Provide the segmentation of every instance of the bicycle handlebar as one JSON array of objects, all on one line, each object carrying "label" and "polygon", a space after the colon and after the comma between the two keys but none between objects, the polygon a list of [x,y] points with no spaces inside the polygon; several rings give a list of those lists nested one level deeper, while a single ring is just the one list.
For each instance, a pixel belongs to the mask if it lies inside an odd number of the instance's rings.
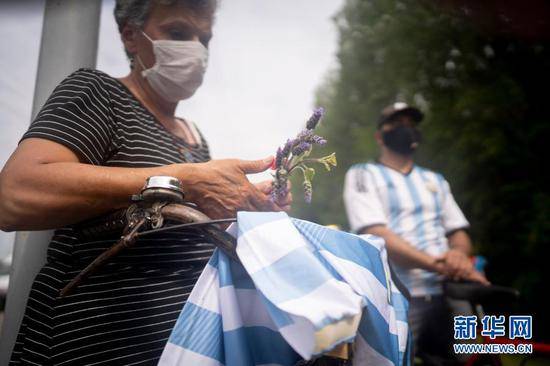
[{"label": "bicycle handlebar", "polygon": [[478,283],[468,282],[444,282],[444,292],[448,297],[459,300],[465,300],[475,304],[481,304],[505,302],[510,302],[518,300],[520,295],[519,291],[513,288],[495,285],[483,285]]}]

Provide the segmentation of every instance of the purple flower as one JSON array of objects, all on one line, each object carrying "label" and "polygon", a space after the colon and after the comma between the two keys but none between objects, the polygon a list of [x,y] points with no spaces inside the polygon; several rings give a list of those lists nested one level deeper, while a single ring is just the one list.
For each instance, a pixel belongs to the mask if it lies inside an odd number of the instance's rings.
[{"label": "purple flower", "polygon": [[323,117],[324,113],[324,109],[321,107],[315,109],[312,115],[308,120],[306,123],[306,128],[309,130],[314,130],[321,118]]},{"label": "purple flower", "polygon": [[311,144],[305,141],[303,141],[301,142],[293,148],[292,152],[294,156],[298,156],[304,153],[310,149],[311,148]]},{"label": "purple flower", "polygon": [[304,175],[303,187],[304,191],[305,201],[309,203],[312,198],[312,179],[316,171],[307,165],[310,163],[322,163],[328,171],[332,166],[336,166],[336,162],[334,154],[318,159],[309,158],[313,145],[323,145],[328,142],[322,137],[314,134],[314,130],[325,113],[323,108],[316,108],[306,124],[306,128],[299,133],[295,139],[288,139],[283,147],[278,148],[276,153],[275,164],[276,171],[272,184],[271,199],[274,203],[289,194],[288,185],[289,176],[298,169],[302,171]]},{"label": "purple flower", "polygon": [[288,193],[288,179],[286,176],[282,176],[278,175],[276,179],[272,182],[272,187],[271,196],[270,198],[272,202],[276,202],[279,199],[281,199],[285,197]]},{"label": "purple flower", "polygon": [[288,139],[284,146],[282,150],[282,154],[283,158],[288,156],[291,151],[292,148],[295,144],[295,140]]},{"label": "purple flower", "polygon": [[279,147],[277,150],[276,154],[275,163],[275,168],[277,168],[281,167],[283,159],[282,149]]},{"label": "purple flower", "polygon": [[312,130],[303,129],[297,136],[296,139],[297,140],[301,142],[306,142],[311,143],[312,138],[314,135]]},{"label": "purple flower", "polygon": [[311,139],[311,143],[321,145],[325,145],[327,142],[327,140],[320,136],[316,135],[313,135]]},{"label": "purple flower", "polygon": [[310,144],[315,144],[322,145],[326,144],[327,141],[322,137],[314,134],[312,130],[309,130],[305,129],[300,132],[297,137],[297,140],[302,142],[306,142]]}]

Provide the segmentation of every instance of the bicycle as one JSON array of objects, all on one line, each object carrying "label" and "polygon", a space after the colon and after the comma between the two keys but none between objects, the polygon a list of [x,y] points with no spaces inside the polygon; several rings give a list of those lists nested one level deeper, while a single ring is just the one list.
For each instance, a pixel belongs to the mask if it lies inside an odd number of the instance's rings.
[{"label": "bicycle", "polygon": [[[60,293],[60,297],[66,296],[73,291],[92,274],[112,258],[125,249],[134,245],[138,238],[154,233],[178,229],[193,227],[201,231],[208,240],[229,256],[232,260],[239,261],[236,251],[236,240],[220,226],[224,224],[235,222],[237,218],[229,218],[213,220],[199,210],[195,204],[185,201],[185,196],[180,183],[176,178],[165,176],[154,176],[147,179],[145,185],[139,194],[132,196],[132,203],[127,209],[123,209],[113,212],[102,218],[87,220],[74,226],[83,238],[95,238],[116,233],[122,233],[120,240],[96,258],[63,288]],[[351,366],[353,358],[353,344],[345,343],[325,354],[309,361],[301,360],[295,366]]]}]

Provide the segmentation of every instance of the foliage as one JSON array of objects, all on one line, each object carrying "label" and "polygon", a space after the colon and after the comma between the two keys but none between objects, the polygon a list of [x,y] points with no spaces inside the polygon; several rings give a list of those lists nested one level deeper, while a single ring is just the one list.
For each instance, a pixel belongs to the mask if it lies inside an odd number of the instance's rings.
[{"label": "foliage", "polygon": [[544,280],[548,278],[548,257],[541,254],[547,251],[550,232],[550,204],[547,153],[546,145],[550,125],[547,114],[550,61],[550,44],[547,40],[525,39],[510,32],[492,31],[490,26],[478,24],[470,17],[466,7],[443,7],[441,2],[427,2],[408,0],[348,0],[335,19],[339,34],[338,68],[329,74],[326,81],[318,90],[317,103],[326,107],[325,119],[318,130],[329,142],[324,149],[338,153],[339,166],[330,175],[316,182],[316,199],[309,206],[297,201],[293,215],[325,224],[347,225],[342,198],[342,188],[345,172],[352,164],[376,158],[377,147],[373,136],[379,112],[384,106],[397,100],[412,102],[427,112],[421,128],[425,138],[417,157],[418,164],[440,172],[450,181],[454,195],[472,224],[471,233],[478,251],[489,259],[489,277],[494,283],[513,286],[523,291],[524,311],[534,314],[535,337],[549,336],[547,311],[550,307],[544,289]]}]

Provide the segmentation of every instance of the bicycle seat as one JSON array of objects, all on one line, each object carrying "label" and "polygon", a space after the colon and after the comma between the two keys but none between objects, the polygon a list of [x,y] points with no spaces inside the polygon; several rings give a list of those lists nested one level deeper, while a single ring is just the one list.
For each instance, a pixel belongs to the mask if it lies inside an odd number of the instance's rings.
[{"label": "bicycle seat", "polygon": [[494,304],[513,302],[519,299],[520,292],[513,288],[494,285],[485,286],[477,283],[467,282],[444,282],[443,286],[445,294],[451,298],[459,300],[465,300],[471,303],[484,305],[489,303]]}]

